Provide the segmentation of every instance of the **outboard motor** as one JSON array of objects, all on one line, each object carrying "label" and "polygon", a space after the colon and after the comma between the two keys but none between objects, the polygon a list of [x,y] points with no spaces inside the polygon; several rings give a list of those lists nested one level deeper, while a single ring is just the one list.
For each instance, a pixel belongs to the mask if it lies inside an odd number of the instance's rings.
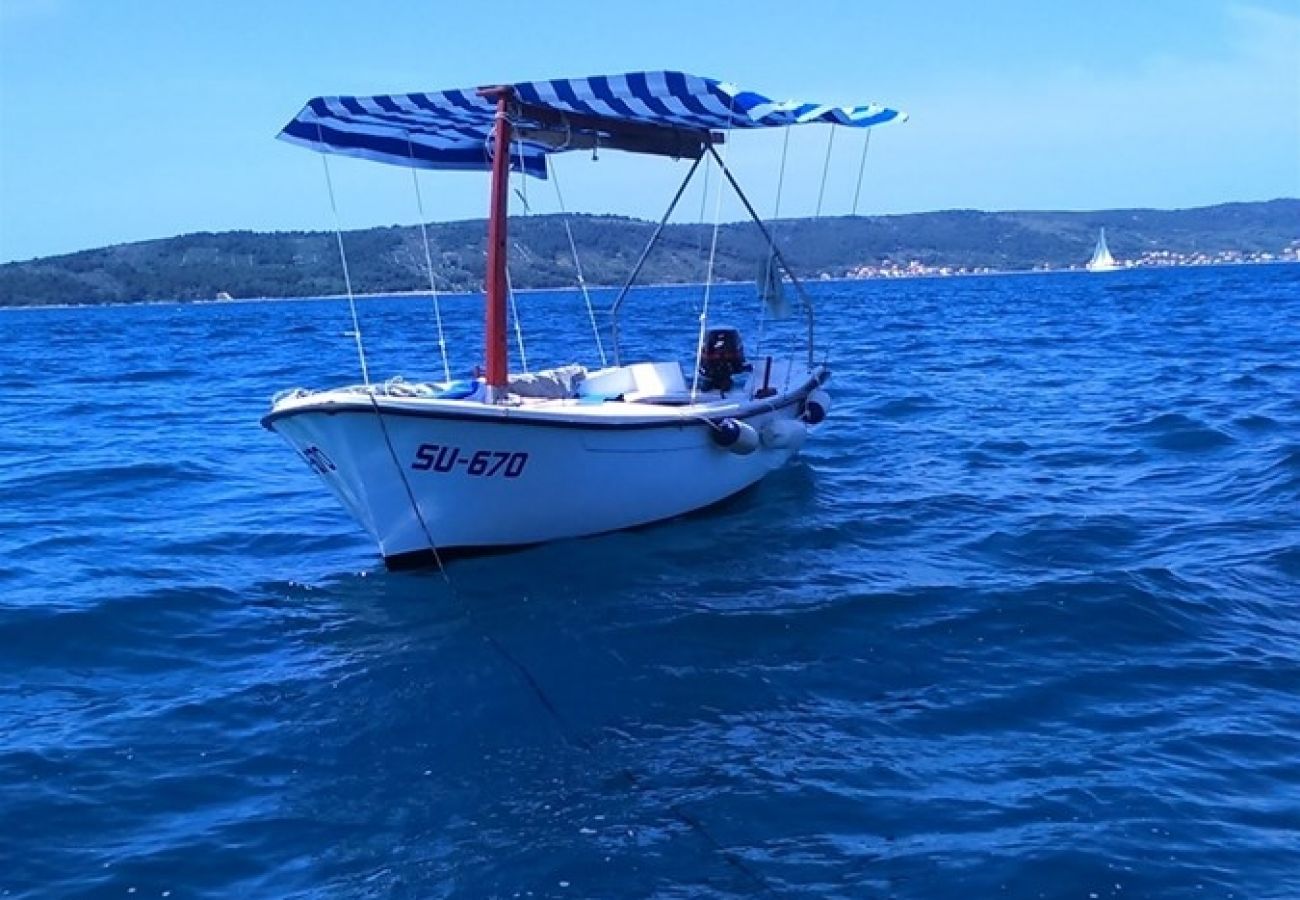
[{"label": "outboard motor", "polygon": [[746,362],[740,333],[737,329],[729,327],[718,327],[707,330],[702,354],[699,373],[702,389],[706,391],[715,390],[725,392],[732,389],[735,375],[751,371],[753,367]]}]

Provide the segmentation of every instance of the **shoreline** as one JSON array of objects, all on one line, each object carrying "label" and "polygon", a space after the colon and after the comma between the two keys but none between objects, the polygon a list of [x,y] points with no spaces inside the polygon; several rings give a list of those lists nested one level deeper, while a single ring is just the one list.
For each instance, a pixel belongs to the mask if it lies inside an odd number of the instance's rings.
[{"label": "shoreline", "polygon": [[[1300,265],[1300,259],[1227,261],[1212,263],[1126,266],[1112,271],[1095,273],[1083,268],[998,270],[947,273],[925,272],[853,277],[801,278],[803,285],[909,281],[966,278],[1080,274],[1102,277],[1142,271],[1228,268],[1249,266]],[[347,293],[310,296],[148,300],[18,305],[14,304],[0,305],[0,311],[93,309],[153,306],[192,306],[276,303],[331,302],[348,299]],[[432,298],[433,294],[426,290],[358,292],[351,295],[355,300]],[[706,282],[674,282],[635,285],[633,290],[660,290],[703,288]],[[517,294],[581,292],[578,285],[564,287],[520,288],[513,290]],[[483,297],[483,291],[437,291],[438,298]],[[618,291],[620,285],[587,285],[591,292]],[[713,285],[723,287],[751,285],[752,281],[714,281]]]}]

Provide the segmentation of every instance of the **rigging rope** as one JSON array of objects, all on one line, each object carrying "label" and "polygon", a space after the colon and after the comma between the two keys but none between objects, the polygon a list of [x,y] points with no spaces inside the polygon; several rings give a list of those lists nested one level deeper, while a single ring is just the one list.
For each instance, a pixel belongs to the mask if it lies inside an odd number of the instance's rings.
[{"label": "rigging rope", "polygon": [[872,129],[866,127],[863,147],[857,179],[852,209],[852,215],[856,217],[858,210],[860,197],[866,162],[871,140]]},{"label": "rigging rope", "polygon": [[786,126],[784,130],[784,134],[778,180],[774,204],[773,221],[775,227],[775,222],[779,215],[783,190],[784,177],[786,166],[791,126]]},{"label": "rigging rope", "polygon": [[[510,272],[509,262],[507,257],[506,272],[506,283],[510,309],[522,368],[525,373],[530,373],[528,364],[515,293]],[[526,193],[527,185],[527,175],[524,169],[524,154],[522,140],[516,140],[519,156],[519,175],[521,182],[521,187],[515,190],[520,200],[524,216],[528,215],[530,211]],[[515,247],[522,251],[522,245],[515,240]]]},{"label": "rigging rope", "polygon": [[[378,424],[391,458],[397,470],[415,515],[419,522],[440,569],[443,570],[443,563],[428,526],[415,499],[413,492],[397,456],[379,405],[370,382],[347,259],[342,237],[341,224],[327,154],[322,152],[321,156],[334,224],[353,328],[352,336],[355,340],[367,396],[376,414]],[[322,143],[321,128],[317,125],[318,138]],[[421,209],[421,227],[423,231],[423,214]],[[445,569],[442,574],[446,579]]]},{"label": "rigging rope", "polygon": [[[826,186],[836,130],[836,126],[832,124],[830,128],[825,157],[814,218],[819,219],[822,211],[824,195]],[[791,368],[787,367],[785,388],[788,390],[791,373]],[[811,357],[812,348],[810,343],[809,353]],[[829,349],[825,352],[829,354]]]},{"label": "rigging rope", "polygon": [[607,366],[607,359],[601,338],[592,300],[583,273],[575,241],[559,183],[557,168],[549,157],[548,159],[551,178],[555,191],[559,208],[573,258],[577,281],[583,296],[595,339],[602,368]]},{"label": "rigging rope", "polygon": [[[321,158],[323,163],[328,195],[335,225],[335,231],[353,329],[350,335],[354,337],[364,384],[369,388],[370,382],[350,274],[342,237],[341,225],[328,160],[328,154],[322,153]],[[317,129],[320,138],[320,125]]]},{"label": "rigging rope", "polygon": [[[416,167],[412,166],[410,170],[414,187],[429,284],[429,289],[433,302],[440,354],[444,372],[444,381],[451,382],[450,369],[439,298],[434,279],[434,273],[421,193]],[[413,147],[408,135],[408,151],[414,161]]]},{"label": "rigging rope", "polygon": [[514,289],[508,265],[506,271],[507,291],[510,302],[510,307],[522,369],[526,373],[530,373],[520,322]]},{"label": "rigging rope", "polygon": [[698,220],[698,229],[699,237],[697,243],[697,255],[703,257],[704,251],[706,212],[710,172],[712,160],[706,158],[703,174],[700,198],[700,208]]},{"label": "rigging rope", "polygon": [[[693,405],[696,401],[701,363],[705,340],[712,283],[720,226],[723,179],[719,177],[716,192],[713,231],[707,266],[705,287],[699,319],[700,326],[698,336],[690,400]],[[719,163],[725,170],[725,163],[732,141],[726,141]],[[728,117],[729,123],[733,110],[729,106]]]},{"label": "rigging rope", "polygon": [[[786,167],[791,126],[786,126],[784,132],[780,164],[771,226],[769,232],[773,245],[775,244],[775,233],[780,211]],[[769,282],[771,268],[776,262],[774,253],[770,247],[763,271],[763,279],[760,290],[760,302],[758,336],[755,344],[754,353],[755,358],[761,356],[761,350],[765,329],[767,302],[762,293]]]},{"label": "rigging rope", "polygon": [[836,127],[833,123],[830,128],[826,153],[818,196],[815,214],[814,218],[819,218],[821,214],[825,189],[826,186]]}]

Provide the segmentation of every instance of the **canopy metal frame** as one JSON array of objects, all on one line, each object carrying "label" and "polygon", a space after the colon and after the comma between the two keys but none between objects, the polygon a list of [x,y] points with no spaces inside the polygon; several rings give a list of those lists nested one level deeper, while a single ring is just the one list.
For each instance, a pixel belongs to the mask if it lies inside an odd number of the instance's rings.
[{"label": "canopy metal frame", "polygon": [[[766,224],[761,218],[729,168],[710,143],[705,149],[722,172],[733,191],[742,203],[751,219],[760,231],[770,252],[793,285],[803,307],[806,323],[808,364],[811,369],[815,362],[815,314],[812,301],[802,282],[793,271]],[[612,344],[615,365],[621,365],[619,314],[622,306],[651,252],[658,242],[666,225],[703,159],[702,154],[690,168],[609,309]]]}]

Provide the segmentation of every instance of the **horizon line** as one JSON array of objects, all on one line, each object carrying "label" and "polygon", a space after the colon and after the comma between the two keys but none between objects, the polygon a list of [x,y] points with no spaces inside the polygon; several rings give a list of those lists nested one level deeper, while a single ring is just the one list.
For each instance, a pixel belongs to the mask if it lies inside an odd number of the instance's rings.
[{"label": "horizon line", "polygon": [[[1051,215],[1092,215],[1146,212],[1186,212],[1238,205],[1266,205],[1275,203],[1300,202],[1300,196],[1278,196],[1263,200],[1232,200],[1209,204],[1183,207],[1114,207],[1098,209],[984,209],[973,207],[957,207],[896,213],[822,215],[764,218],[765,223],[855,219],[889,219],[955,213],[980,213],[994,215],[1030,214]],[[333,234],[335,229],[325,227],[316,229],[279,229],[231,228],[219,230],[200,230],[110,243],[19,259],[0,258],[0,267],[25,264],[109,249],[203,235],[214,236],[243,233],[254,235]],[[569,212],[509,215],[510,220],[573,218],[603,218],[652,225],[658,224],[653,220],[613,213]],[[419,227],[420,221],[407,224],[394,223],[341,229],[341,233],[350,234],[381,229]],[[486,222],[484,217],[425,220],[424,225],[449,225]],[[683,222],[668,221],[667,225],[681,225],[689,227],[713,227],[713,223]],[[719,227],[748,223],[752,220],[743,218],[716,222]]]}]

